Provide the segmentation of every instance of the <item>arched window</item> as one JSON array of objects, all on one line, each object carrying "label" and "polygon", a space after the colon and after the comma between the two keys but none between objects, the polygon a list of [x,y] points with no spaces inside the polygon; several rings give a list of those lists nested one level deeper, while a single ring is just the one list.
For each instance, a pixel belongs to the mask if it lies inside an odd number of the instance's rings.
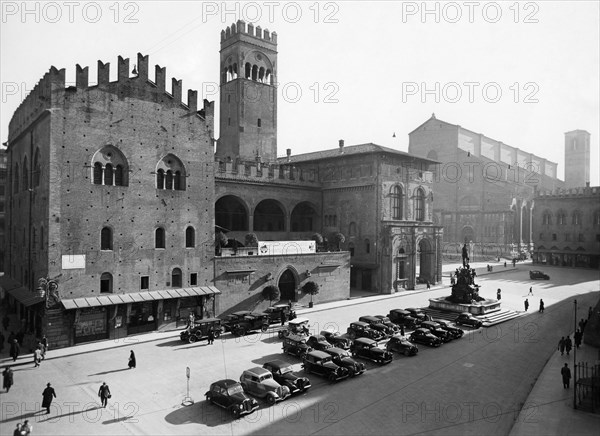
[{"label": "arched window", "polygon": [[392,189],[391,194],[391,204],[392,218],[398,220],[402,219],[402,188],[396,184]]},{"label": "arched window", "polygon": [[28,173],[28,164],[27,157],[25,156],[23,161],[22,176],[22,187],[23,191],[25,191],[29,188]]},{"label": "arched window", "polygon": [[34,157],[33,187],[38,187],[40,184],[41,168],[40,164],[39,149],[36,149]]},{"label": "arched window", "polygon": [[578,211],[574,211],[572,215],[572,224],[575,225],[581,225],[581,213]]},{"label": "arched window", "polygon": [[561,211],[560,211],[557,216],[557,224],[560,225],[565,225],[567,220],[565,212]]},{"label": "arched window", "polygon": [[543,214],[543,225],[550,225],[552,224],[551,213],[550,211],[545,211]]},{"label": "arched window", "polygon": [[369,239],[365,239],[365,253],[368,254],[370,253],[371,248],[370,244],[370,240]]},{"label": "arched window", "polygon": [[111,186],[113,185],[113,166],[110,164],[106,164],[104,170],[104,185]]},{"label": "arched window", "polygon": [[177,190],[181,190],[181,182],[182,184],[181,175],[181,171],[175,171],[174,180],[174,189]]},{"label": "arched window", "polygon": [[251,77],[251,67],[250,63],[246,63],[245,66],[245,77],[246,79],[250,79]]},{"label": "arched window", "polygon": [[353,255],[354,257],[355,249],[354,242],[353,244],[352,242],[348,244],[348,250],[350,253],[351,258]]},{"label": "arched window", "polygon": [[182,274],[181,269],[177,268],[174,268],[172,272],[171,282],[171,286],[175,288],[179,288],[182,287]]},{"label": "arched window", "polygon": [[348,236],[356,236],[356,224],[355,222],[351,222],[349,225],[348,232]]},{"label": "arched window", "polygon": [[104,227],[101,231],[101,250],[112,250],[113,248],[113,242],[112,229],[109,227]]},{"label": "arched window", "polygon": [[186,174],[185,169],[181,161],[177,157],[172,154],[168,154],[159,161],[156,168],[157,180],[157,189],[176,190],[186,190]]},{"label": "arched window", "polygon": [[128,165],[127,160],[121,151],[117,148],[111,145],[106,145],[95,153],[92,159],[92,184],[111,186],[128,186]]},{"label": "arched window", "polygon": [[163,169],[159,169],[156,174],[157,189],[164,189],[164,171]]},{"label": "arched window", "polygon": [[100,282],[100,292],[103,293],[112,293],[113,291],[113,278],[112,274],[106,272],[101,275]]},{"label": "arched window", "polygon": [[171,170],[167,170],[166,175],[166,184],[165,189],[170,190],[174,189],[173,188],[173,174]]},{"label": "arched window", "polygon": [[186,248],[194,248],[195,246],[195,230],[192,226],[188,226],[186,230],[185,237],[185,244]]},{"label": "arched window", "polygon": [[416,192],[415,201],[415,219],[418,221],[424,221],[425,217],[424,202],[424,196],[425,198],[424,192],[422,188],[418,188]]},{"label": "arched window", "polygon": [[18,193],[19,191],[19,184],[20,180],[19,175],[19,165],[15,163],[15,167],[13,177],[13,193]]},{"label": "arched window", "polygon": [[155,248],[164,249],[165,247],[165,230],[161,227],[160,227],[155,230]]}]

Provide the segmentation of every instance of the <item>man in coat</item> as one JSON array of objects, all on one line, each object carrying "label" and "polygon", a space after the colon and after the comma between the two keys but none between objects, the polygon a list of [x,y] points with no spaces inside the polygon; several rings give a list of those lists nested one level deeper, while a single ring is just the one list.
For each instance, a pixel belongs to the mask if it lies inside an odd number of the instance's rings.
[{"label": "man in coat", "polygon": [[105,408],[107,404],[108,400],[111,396],[110,390],[108,385],[104,382],[103,382],[99,389],[98,394],[101,400],[102,406],[103,407]]},{"label": "man in coat", "polygon": [[565,344],[566,344],[564,336],[559,340],[558,346],[558,350],[560,350],[561,354],[561,356],[564,355],[565,348]]},{"label": "man in coat", "polygon": [[11,344],[10,347],[10,357],[12,357],[14,362],[15,361],[16,361],[20,353],[20,347],[16,338],[14,339],[13,339]]},{"label": "man in coat", "polygon": [[50,414],[50,408],[53,398],[56,398],[56,394],[54,388],[52,388],[50,383],[47,383],[47,387],[44,390],[42,394],[43,398],[42,403],[42,408],[46,408],[47,412],[47,414]]},{"label": "man in coat", "polygon": [[580,344],[581,346],[582,338],[582,333],[578,328],[574,334],[574,343],[576,348],[579,348]]},{"label": "man in coat", "polygon": [[565,363],[563,368],[561,368],[561,372],[563,384],[563,388],[569,388],[570,386],[571,371],[570,370],[567,363]]},{"label": "man in coat", "polygon": [[541,300],[540,298],[539,308],[539,312],[543,313],[545,309],[545,305],[542,298]]},{"label": "man in coat", "polygon": [[524,307],[526,312],[528,310],[529,304],[527,297],[524,302]]},{"label": "man in coat", "polygon": [[565,340],[565,348],[568,356],[572,348],[572,341],[568,335],[567,338]]},{"label": "man in coat", "polygon": [[13,372],[10,367],[11,366],[7,366],[3,372],[3,387],[6,391],[8,393],[10,389],[13,384]]}]

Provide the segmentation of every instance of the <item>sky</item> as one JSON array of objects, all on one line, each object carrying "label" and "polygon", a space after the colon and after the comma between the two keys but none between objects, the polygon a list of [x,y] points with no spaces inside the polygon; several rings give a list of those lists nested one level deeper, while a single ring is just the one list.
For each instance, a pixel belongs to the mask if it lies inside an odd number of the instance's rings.
[{"label": "sky", "polygon": [[187,89],[196,89],[203,98],[216,101],[215,134],[218,138],[218,96],[220,31],[240,19],[278,33],[278,154],[283,157],[288,147],[295,154],[337,147],[340,138],[348,145],[370,142],[408,152],[408,134],[436,113],[436,117],[558,163],[558,177],[564,179],[564,132],[580,129],[591,133],[591,186],[600,186],[599,164],[600,88],[600,1],[475,2],[277,2],[157,2],[29,2],[3,1],[0,35],[0,80],[2,87],[0,138],[3,143],[8,140],[8,123],[19,104],[51,66],[66,69],[66,82],[75,82],[75,65],[89,66],[90,85],[96,82],[97,60],[111,63],[111,80],[116,80],[117,58],[121,55],[135,65],[138,52],[150,56],[150,80],[156,63],[167,69],[167,91],[172,76],[183,81],[184,97]]}]

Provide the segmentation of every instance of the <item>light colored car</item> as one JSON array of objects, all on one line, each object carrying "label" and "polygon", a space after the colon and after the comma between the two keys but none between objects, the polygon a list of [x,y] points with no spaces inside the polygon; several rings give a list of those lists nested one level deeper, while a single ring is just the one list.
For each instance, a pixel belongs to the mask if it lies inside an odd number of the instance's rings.
[{"label": "light colored car", "polygon": [[283,400],[292,394],[287,386],[282,386],[274,380],[273,375],[269,370],[259,367],[254,367],[243,372],[240,378],[240,382],[245,392],[256,397],[265,399],[271,405]]}]

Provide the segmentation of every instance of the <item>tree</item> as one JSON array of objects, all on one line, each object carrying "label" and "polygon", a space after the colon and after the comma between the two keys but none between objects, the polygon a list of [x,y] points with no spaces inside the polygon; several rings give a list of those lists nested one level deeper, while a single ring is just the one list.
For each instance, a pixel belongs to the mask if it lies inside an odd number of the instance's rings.
[{"label": "tree", "polygon": [[331,238],[334,244],[335,243],[337,248],[337,252],[341,250],[341,244],[345,242],[345,237],[342,233],[338,232],[336,233],[334,233]]},{"label": "tree", "polygon": [[313,296],[319,293],[319,285],[313,281],[308,281],[303,285],[302,290],[305,293],[311,295],[311,296],[310,304],[312,308],[313,299]]},{"label": "tree", "polygon": [[277,285],[270,285],[263,288],[262,293],[263,298],[269,300],[269,306],[273,300],[278,300],[280,297],[280,291]]},{"label": "tree", "polygon": [[258,245],[258,238],[256,234],[254,233],[247,233],[245,237],[245,245],[248,247],[257,247]]},{"label": "tree", "polygon": [[323,237],[320,233],[316,233],[311,236],[311,238],[314,242],[315,240],[316,247],[316,251],[319,251],[319,249],[322,245],[324,241]]},{"label": "tree", "polygon": [[218,256],[219,254],[220,256],[222,247],[224,247],[229,243],[228,239],[225,235],[225,234],[220,231],[219,231],[215,233],[215,251]]}]

